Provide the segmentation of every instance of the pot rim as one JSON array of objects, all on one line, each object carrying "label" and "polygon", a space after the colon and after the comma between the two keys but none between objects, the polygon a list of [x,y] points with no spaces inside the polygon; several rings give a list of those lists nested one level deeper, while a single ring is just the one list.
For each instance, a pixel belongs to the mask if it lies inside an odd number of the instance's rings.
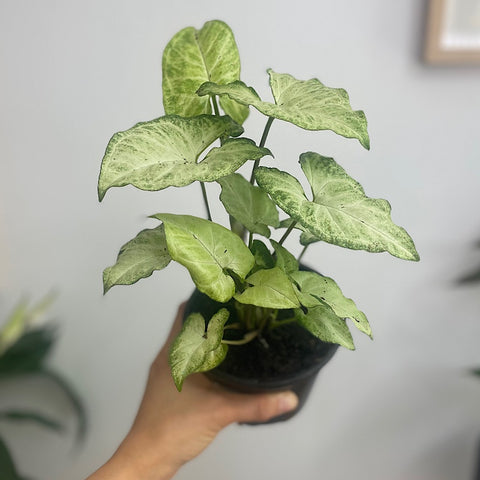
[{"label": "pot rim", "polygon": [[261,379],[253,377],[240,377],[226,372],[217,368],[206,372],[211,379],[223,384],[231,385],[235,385],[248,388],[253,388],[257,387],[262,389],[275,390],[287,388],[298,382],[302,382],[312,376],[316,376],[321,369],[326,365],[333,356],[338,348],[338,344],[326,344],[328,347],[325,354],[320,358],[318,362],[288,375],[279,376],[273,379]]}]

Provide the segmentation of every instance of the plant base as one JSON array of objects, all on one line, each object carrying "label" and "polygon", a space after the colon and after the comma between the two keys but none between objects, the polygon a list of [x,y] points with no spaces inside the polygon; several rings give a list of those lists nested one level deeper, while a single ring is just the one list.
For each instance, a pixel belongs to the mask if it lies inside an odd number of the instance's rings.
[{"label": "plant base", "polygon": [[[331,359],[338,346],[323,342],[312,335],[296,323],[292,323],[269,331],[242,346],[231,345],[227,356],[220,366],[206,373],[210,379],[234,391],[245,393],[259,393],[291,390],[295,392],[300,400],[297,410],[275,418],[266,423],[272,423],[287,420],[297,413],[304,405],[320,369]],[[185,319],[190,313],[199,312],[207,318],[211,318],[220,308],[225,307],[230,310],[233,324],[236,314],[233,303],[221,304],[212,300],[207,296],[196,290],[189,299],[185,311]],[[288,314],[286,310],[282,313]]]}]

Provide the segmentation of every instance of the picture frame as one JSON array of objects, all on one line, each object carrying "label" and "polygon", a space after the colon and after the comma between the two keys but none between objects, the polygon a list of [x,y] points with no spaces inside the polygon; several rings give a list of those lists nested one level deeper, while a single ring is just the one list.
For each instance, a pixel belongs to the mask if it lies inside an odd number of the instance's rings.
[{"label": "picture frame", "polygon": [[445,65],[462,65],[475,64],[480,65],[480,0],[429,0],[424,55],[425,61],[430,64]]}]

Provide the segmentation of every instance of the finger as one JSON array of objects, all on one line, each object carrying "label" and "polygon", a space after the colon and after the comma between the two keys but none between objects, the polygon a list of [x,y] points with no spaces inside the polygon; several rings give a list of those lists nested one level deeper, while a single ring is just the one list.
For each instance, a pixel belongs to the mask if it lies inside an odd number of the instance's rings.
[{"label": "finger", "polygon": [[225,422],[228,423],[238,422],[242,423],[249,422],[265,422],[275,417],[292,411],[296,409],[298,405],[298,397],[291,391],[267,394],[229,394],[228,405],[225,414]]}]

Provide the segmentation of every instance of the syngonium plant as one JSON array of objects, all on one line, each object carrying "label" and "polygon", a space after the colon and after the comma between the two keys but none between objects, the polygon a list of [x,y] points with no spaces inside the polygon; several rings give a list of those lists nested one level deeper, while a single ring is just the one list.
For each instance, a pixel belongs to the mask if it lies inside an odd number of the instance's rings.
[{"label": "syngonium plant", "polygon": [[[215,301],[233,306],[237,319],[229,319],[230,311],[222,307],[210,320],[197,313],[190,314],[172,346],[170,360],[174,380],[179,390],[188,374],[209,370],[220,364],[226,356],[229,344],[241,344],[253,340],[268,329],[281,328],[285,323],[296,322],[321,340],[355,349],[346,319],[350,319],[360,331],[371,336],[371,329],[365,315],[352,300],[345,297],[333,279],[299,268],[299,260],[282,245],[294,228],[300,230],[299,241],[304,247],[320,241],[352,249],[389,253],[402,259],[418,261],[419,257],[411,238],[405,230],[392,222],[390,205],[386,200],[367,198],[362,187],[333,159],[314,152],[300,154],[300,164],[312,193],[305,192],[300,182],[284,170],[259,165],[260,159],[273,154],[265,146],[272,121],[278,119],[308,130],[329,130],[347,138],[357,139],[364,148],[369,149],[367,122],[363,111],[353,111],[346,90],[324,86],[318,79],[299,80],[288,74],[268,70],[274,103],[262,100],[254,89],[240,81],[240,60],[233,33],[225,23],[216,20],[207,22],[199,31],[191,26],[178,32],[167,45],[163,54],[163,100],[165,115],[115,134],[107,146],[98,182],[100,202],[109,188],[130,185],[143,190],[156,191],[171,187],[183,187],[199,181],[209,219],[163,212],[151,216],[162,223],[155,228],[144,230],[122,247],[115,264],[104,271],[104,292],[116,285],[132,284],[175,261],[187,268],[197,289]],[[216,181],[221,187],[220,200],[230,217],[230,229],[212,221],[205,185]],[[266,124],[259,144],[241,136],[251,106],[266,116]],[[244,337],[230,341],[225,333],[228,328],[242,329]],[[247,179],[236,171],[249,161],[253,161],[251,177]],[[271,227],[286,230],[277,242],[271,238]],[[287,215],[279,221],[279,208]],[[279,321],[278,312],[285,311]]]}]

